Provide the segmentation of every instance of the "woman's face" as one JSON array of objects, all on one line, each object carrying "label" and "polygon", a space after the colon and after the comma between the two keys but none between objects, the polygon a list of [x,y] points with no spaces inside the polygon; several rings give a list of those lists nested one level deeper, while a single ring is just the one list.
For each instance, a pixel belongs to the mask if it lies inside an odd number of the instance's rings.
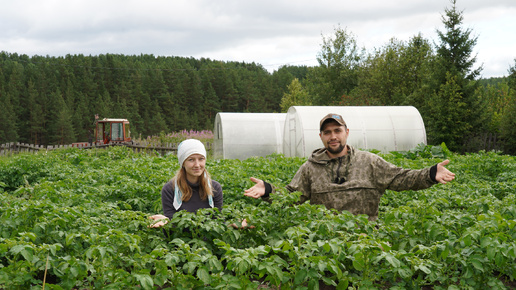
[{"label": "woman's face", "polygon": [[193,183],[197,183],[199,179],[199,177],[203,174],[205,169],[206,159],[203,155],[199,154],[193,154],[186,158],[186,159],[183,164],[183,166],[185,169],[187,176],[187,180]]}]

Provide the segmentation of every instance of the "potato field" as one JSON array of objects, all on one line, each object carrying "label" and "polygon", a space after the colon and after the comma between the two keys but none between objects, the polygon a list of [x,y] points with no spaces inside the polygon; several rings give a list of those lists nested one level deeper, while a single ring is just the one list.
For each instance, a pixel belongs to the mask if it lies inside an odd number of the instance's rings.
[{"label": "potato field", "polygon": [[[308,203],[293,205],[299,198],[299,193],[289,193],[284,189],[305,159],[273,155],[266,158],[251,158],[244,161],[208,159],[206,167],[214,179],[222,184],[224,195],[224,208],[220,213],[215,209],[200,210],[197,214],[179,213],[163,229],[149,228],[151,214],[162,213],[160,189],[178,170],[177,156],[136,153],[122,146],[103,150],[65,149],[47,153],[23,154],[0,158],[0,289],[203,289],[515,289],[516,282],[516,157],[490,152],[462,155],[451,153],[444,147],[426,146],[413,152],[381,154],[387,161],[406,168],[418,169],[431,166],[447,158],[452,162],[447,167],[457,175],[453,182],[420,191],[388,192],[382,197],[378,222],[369,222],[366,216],[355,216]],[[245,197],[242,192],[251,186],[250,177],[262,178],[272,183],[279,191],[270,203]],[[227,226],[244,218],[256,228],[236,229]]]}]

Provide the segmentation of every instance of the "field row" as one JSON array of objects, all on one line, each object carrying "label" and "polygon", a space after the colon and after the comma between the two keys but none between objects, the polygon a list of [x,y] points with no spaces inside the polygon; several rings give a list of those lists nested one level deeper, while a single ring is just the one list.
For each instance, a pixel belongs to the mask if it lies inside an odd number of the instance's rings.
[{"label": "field row", "polygon": [[[280,155],[244,160],[209,160],[207,167],[214,179],[223,184],[224,208],[220,213],[212,209],[203,210],[196,214],[180,213],[163,229],[148,228],[148,215],[161,212],[160,189],[178,169],[177,157],[135,153],[123,146],[104,150],[65,149],[43,154],[22,154],[0,160],[0,287],[6,288],[40,289],[45,282],[45,289],[85,289],[96,288],[117,289],[139,286],[145,289],[254,289],[258,287],[314,289],[324,285],[339,288],[419,289],[427,285],[436,289],[479,289],[488,287],[501,289],[514,287],[516,276],[516,157],[487,152],[462,156],[451,153],[449,169],[457,174],[456,180],[446,185],[438,185],[424,191],[386,192],[382,199],[378,222],[369,222],[366,217],[333,211],[307,203],[295,206],[299,193],[290,194],[283,190],[305,159],[284,157]],[[410,152],[381,155],[387,160],[402,167],[417,169],[430,166],[442,160],[445,155]],[[273,183],[282,194],[274,195],[272,204],[244,197],[243,190],[251,186],[250,176],[266,179]],[[245,218],[255,229],[235,230],[227,225]]]}]

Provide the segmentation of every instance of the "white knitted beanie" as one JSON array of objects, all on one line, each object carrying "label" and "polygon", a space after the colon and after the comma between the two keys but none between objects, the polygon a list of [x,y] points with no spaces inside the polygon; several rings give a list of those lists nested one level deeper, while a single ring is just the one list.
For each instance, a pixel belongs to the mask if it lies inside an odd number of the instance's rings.
[{"label": "white knitted beanie", "polygon": [[184,161],[190,156],[193,154],[199,154],[205,157],[206,159],[206,150],[203,143],[200,141],[196,139],[188,139],[183,141],[179,144],[177,153],[178,159],[180,166],[183,166]]}]

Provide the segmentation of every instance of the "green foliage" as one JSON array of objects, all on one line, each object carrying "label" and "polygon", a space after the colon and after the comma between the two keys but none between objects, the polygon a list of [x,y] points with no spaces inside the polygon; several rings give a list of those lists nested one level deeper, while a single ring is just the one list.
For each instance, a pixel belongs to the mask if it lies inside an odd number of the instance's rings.
[{"label": "green foliage", "polygon": [[421,90],[424,80],[428,78],[430,65],[433,56],[433,52],[431,47],[429,41],[424,39],[420,34],[410,39],[407,43],[392,38],[384,47],[376,49],[364,62],[359,71],[359,80],[358,85],[351,93],[352,99],[342,99],[342,105],[353,105],[353,101],[362,101],[364,105],[375,105],[375,104],[392,106],[410,104],[421,110],[423,104],[416,94]]},{"label": "green foliage", "polygon": [[[355,216],[308,203],[293,205],[299,198],[299,193],[289,194],[283,189],[306,158],[289,158],[279,155],[243,160],[208,160],[207,167],[214,178],[222,184],[224,192],[224,210],[206,209],[194,214],[181,212],[162,229],[149,228],[148,216],[161,211],[160,188],[177,170],[177,157],[137,154],[123,147],[115,147],[105,150],[89,150],[69,149],[31,155],[22,154],[0,160],[0,288],[19,289],[42,286],[45,277],[48,289],[138,288],[149,289],[255,289],[259,288],[312,289],[325,285],[332,285],[338,288],[415,289],[427,288],[444,289],[462,288],[477,289],[486,287],[505,289],[503,282],[516,278],[516,166],[516,158],[491,151],[459,156],[451,153],[443,146],[419,146],[411,152],[383,154],[383,158],[399,166],[416,169],[431,166],[445,158],[450,159],[449,169],[457,174],[456,181],[417,192],[386,192],[382,199],[378,222],[369,222],[366,216]],[[272,182],[279,191],[270,203],[243,197],[243,190],[251,186],[250,177],[262,178]],[[227,227],[244,219],[255,229],[237,230]],[[48,257],[48,272],[44,275]]]},{"label": "green foliage", "polygon": [[446,142],[452,151],[460,151],[466,140],[472,134],[487,128],[487,116],[482,104],[483,100],[476,98],[475,91],[478,86],[476,79],[483,68],[472,69],[477,59],[472,53],[478,37],[471,37],[472,30],[462,28],[463,20],[463,12],[457,10],[456,0],[451,0],[452,8],[445,8],[445,15],[441,17],[445,28],[444,32],[437,30],[440,42],[437,46],[437,53],[436,60],[433,64],[434,73],[432,74],[429,82],[430,88],[425,108],[422,113],[424,120],[428,127],[428,138],[430,143],[435,144]]},{"label": "green foliage", "polygon": [[345,29],[340,27],[335,27],[333,36],[323,36],[321,50],[318,54],[317,59],[319,63],[319,67],[315,67],[309,71],[306,81],[306,86],[312,97],[314,105],[334,105],[339,103],[341,96],[348,94],[357,86],[357,73],[362,60],[364,51],[359,48],[354,35]]},{"label": "green foliage", "polygon": [[[88,142],[89,130],[93,129],[94,114],[98,114],[102,118],[125,118],[130,120],[132,133],[136,138],[140,133],[144,137],[170,131],[212,129],[215,115],[219,111],[249,112],[272,112],[280,110],[280,101],[291,79],[283,80],[281,74],[271,74],[259,65],[234,62],[225,63],[211,60],[176,57],[156,57],[152,55],[129,56],[108,54],[95,56],[69,55],[65,57],[35,56],[31,57],[0,52],[0,101],[3,105],[3,113],[0,118],[5,129],[0,132],[0,143],[16,141],[26,143],[47,145],[69,143],[76,141]],[[302,76],[304,70],[295,73]]]},{"label": "green foliage", "polygon": [[500,124],[502,136],[504,139],[506,148],[504,149],[509,153],[516,154],[516,58],[515,63],[509,70],[510,75],[508,83],[509,89],[506,106],[505,106],[503,114],[500,119]]},{"label": "green foliage", "polygon": [[428,146],[422,143],[418,145],[413,149],[405,152],[391,152],[392,155],[409,159],[426,158],[438,158],[445,159],[452,154],[451,153],[445,144],[446,143],[442,143],[441,146],[436,146],[428,145]]},{"label": "green foliage", "polygon": [[310,97],[307,91],[303,89],[302,85],[296,77],[287,87],[288,91],[284,94],[280,104],[281,112],[286,113],[291,106],[308,106],[312,105]]},{"label": "green foliage", "polygon": [[429,135],[432,143],[437,144],[444,142],[449,145],[451,149],[456,151],[460,149],[464,141],[464,137],[468,135],[473,128],[471,119],[473,118],[472,110],[464,96],[461,92],[461,88],[456,76],[452,75],[451,73],[447,73],[447,79],[446,83],[441,85],[440,90],[428,100],[429,108],[429,112],[433,117],[433,121],[428,123],[428,127],[433,129]]}]

